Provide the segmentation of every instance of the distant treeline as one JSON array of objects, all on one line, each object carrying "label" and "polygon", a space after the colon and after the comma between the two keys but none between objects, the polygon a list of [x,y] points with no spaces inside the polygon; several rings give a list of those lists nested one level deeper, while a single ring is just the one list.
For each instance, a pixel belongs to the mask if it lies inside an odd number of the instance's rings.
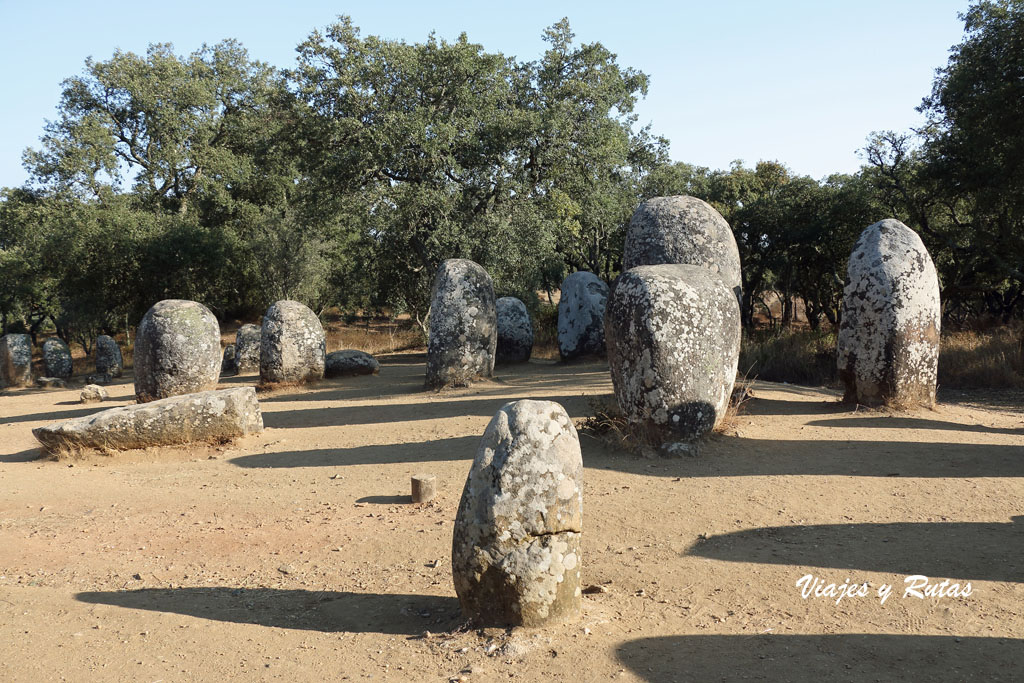
[{"label": "distant treeline", "polygon": [[742,257],[745,324],[765,307],[767,295],[804,300],[810,325],[836,323],[847,256],[860,230],[883,217],[897,217],[921,233],[939,269],[947,322],[994,316],[1009,321],[1024,305],[1024,0],[975,3],[964,16],[965,34],[920,107],[929,123],[914,133],[880,132],[868,137],[861,172],[818,180],[794,175],[779,161],[714,171],[668,160],[666,140],[635,124],[634,103],[648,91],[648,76],[621,65],[601,43],[577,45],[565,19],[544,32],[549,49],[536,61],[524,62],[488,51],[462,37],[450,43],[432,36],[419,45],[364,36],[345,18],[301,43],[295,68],[283,71],[254,60],[233,40],[178,57],[169,45],[152,45],[145,56],[117,51],[108,61],[87,61],[84,74],[65,80],[56,120],[47,123],[40,145],[23,156],[32,181],[22,188],[3,188],[0,206],[0,313],[3,330],[36,332],[53,322],[63,338],[89,344],[96,334],[131,327],[157,299],[186,298],[203,302],[222,317],[254,317],[275,299],[293,298],[313,307],[406,312],[422,322],[428,311],[431,280],[440,261],[452,257],[470,258],[489,269],[499,295],[517,295],[534,308],[538,291],[556,290],[566,273],[585,268],[609,280],[619,272],[625,226],[639,201],[650,196],[688,194],[710,201],[732,225]]}]

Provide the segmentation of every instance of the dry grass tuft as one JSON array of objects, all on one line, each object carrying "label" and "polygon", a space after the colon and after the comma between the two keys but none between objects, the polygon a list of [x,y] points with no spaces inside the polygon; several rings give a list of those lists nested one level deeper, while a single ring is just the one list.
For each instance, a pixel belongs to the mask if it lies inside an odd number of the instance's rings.
[{"label": "dry grass tuft", "polygon": [[1024,388],[1024,329],[1012,326],[1007,326],[984,331],[958,331],[944,334],[941,341],[938,374],[938,383],[940,387],[959,389],[1005,389]]},{"label": "dry grass tuft", "polygon": [[814,386],[828,386],[836,384],[838,377],[836,365],[836,334],[829,332],[804,330],[781,333],[775,332],[754,332],[744,336],[741,348],[739,366],[746,369],[746,373],[762,380]]}]

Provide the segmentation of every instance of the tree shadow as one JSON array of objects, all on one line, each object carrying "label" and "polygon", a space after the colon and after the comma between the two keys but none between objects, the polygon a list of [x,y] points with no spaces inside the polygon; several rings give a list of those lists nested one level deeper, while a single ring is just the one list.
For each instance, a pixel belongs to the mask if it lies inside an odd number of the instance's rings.
[{"label": "tree shadow", "polygon": [[908,575],[920,574],[930,577],[1024,583],[1024,516],[1017,516],[1008,523],[980,523],[958,522],[837,524],[770,527],[751,529],[713,536],[696,542],[684,554],[729,562],[777,564],[886,572]]},{"label": "tree shadow", "polygon": [[1018,434],[1024,436],[1024,428],[1001,428],[982,425],[972,425],[922,418],[902,416],[871,416],[869,417],[848,417],[840,419],[830,419],[816,420],[808,422],[808,426],[815,426],[849,428],[882,428],[905,429],[926,429],[1001,434]]},{"label": "tree shadow", "polygon": [[1021,663],[1024,659],[1024,640],[1013,638],[902,635],[885,634],[765,635],[682,635],[645,638],[628,641],[617,648],[617,658],[638,677],[652,682],[757,680],[805,683],[828,681],[1009,681],[1019,680]]},{"label": "tree shadow", "polygon": [[234,465],[246,468],[336,467],[350,465],[397,463],[412,463],[436,461],[469,460],[474,457],[481,437],[473,435],[443,439],[426,442],[414,442],[402,444],[386,444],[334,449],[317,449],[302,451],[276,452],[239,456],[228,460]]},{"label": "tree shadow", "polygon": [[452,629],[460,620],[459,602],[455,597],[425,595],[358,593],[333,591],[281,590],[264,588],[188,587],[169,589],[150,588],[137,590],[77,593],[74,598],[80,602],[178,614],[216,621],[260,625],[269,627],[330,632],[364,632],[415,636],[429,630],[437,632]]},{"label": "tree shadow", "polygon": [[[815,400],[811,401],[764,398],[757,395],[758,386],[754,385],[754,396],[743,404],[742,414],[754,416],[786,416],[809,415],[826,415],[852,412],[850,406],[841,402],[838,398],[834,400]],[[815,394],[815,396],[820,398],[820,394]]]},{"label": "tree shadow", "polygon": [[844,441],[752,439],[735,436],[714,435],[701,446],[700,456],[693,458],[648,460],[625,454],[594,437],[583,438],[584,460],[591,464],[632,473],[677,477],[761,476],[804,475],[823,476],[954,478],[985,477],[1024,477],[1024,445],[875,441]]}]

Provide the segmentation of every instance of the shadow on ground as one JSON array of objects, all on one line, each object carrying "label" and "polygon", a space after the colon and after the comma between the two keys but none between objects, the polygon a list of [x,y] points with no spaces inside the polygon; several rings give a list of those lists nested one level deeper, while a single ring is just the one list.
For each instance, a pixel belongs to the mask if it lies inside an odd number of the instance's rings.
[{"label": "shadow on ground", "polygon": [[441,439],[420,443],[406,443],[375,445],[334,449],[317,449],[302,451],[276,452],[239,456],[228,460],[234,465],[246,468],[336,467],[351,465],[424,462],[472,459],[475,455],[480,439],[479,435]]},{"label": "shadow on ground", "polygon": [[460,613],[457,599],[453,597],[421,595],[361,593],[322,591],[258,589],[236,589],[220,587],[197,587],[193,588],[161,589],[77,593],[75,599],[81,602],[185,615],[203,619],[281,628],[330,632],[359,632],[408,635],[418,635],[428,630],[436,632],[450,629],[459,623]]},{"label": "shadow on ground", "polygon": [[969,478],[980,477],[1024,477],[1024,445],[914,442],[753,439],[734,436],[716,435],[703,445],[699,457],[648,460],[620,452],[599,438],[587,436],[581,440],[585,465],[655,476],[683,477],[823,475],[870,477]]},{"label": "shadow on ground", "polygon": [[661,683],[676,681],[786,681],[813,683],[824,681],[1012,681],[1019,680],[1021,663],[1024,659],[1024,639],[874,634],[767,635],[706,635],[653,637],[629,641],[618,647],[616,656],[630,671],[644,680]]},{"label": "shadow on ground", "polygon": [[1017,516],[1007,523],[928,522],[922,523],[836,524],[755,528],[714,536],[697,542],[686,551],[687,555],[731,562],[776,564],[861,570],[964,580],[979,580],[1024,583],[1024,516]]},{"label": "shadow on ground", "polygon": [[892,416],[868,416],[864,417],[846,417],[838,419],[828,419],[814,420],[806,423],[810,426],[850,428],[878,428],[903,429],[929,429],[981,433],[1004,434],[1018,434],[1024,437],[1024,427],[1018,428],[1001,428],[977,424],[973,425],[914,417]]}]

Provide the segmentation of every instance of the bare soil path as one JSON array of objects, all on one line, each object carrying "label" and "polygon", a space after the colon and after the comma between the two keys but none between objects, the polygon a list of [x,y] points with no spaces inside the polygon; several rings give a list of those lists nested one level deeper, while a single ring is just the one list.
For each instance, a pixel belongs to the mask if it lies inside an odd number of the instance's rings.
[{"label": "bare soil path", "polygon": [[[64,461],[41,458],[30,429],[59,418],[87,414],[133,400],[130,376],[111,387],[111,403],[80,406],[77,391],[18,390],[0,394],[0,681],[187,681],[262,680],[493,681],[942,680],[1019,681],[1024,667],[1024,414],[1014,401],[979,404],[966,399],[911,414],[850,412],[827,390],[761,383],[731,428],[710,440],[698,458],[647,461],[585,436],[584,583],[592,586],[581,621],[541,631],[464,630],[450,578],[451,527],[470,461],[489,418],[507,400],[528,397],[558,400],[575,419],[589,414],[588,398],[612,392],[606,365],[537,363],[499,369],[497,380],[443,395],[422,392],[423,356],[397,354],[385,358],[380,376],[327,381],[305,390],[261,397],[267,431],[223,447],[167,448]],[[871,582],[867,597],[803,599],[795,582],[807,573],[837,584]],[[918,574],[973,586],[967,597],[903,597],[904,576]],[[421,472],[437,474],[440,496],[422,508],[409,503],[409,476]],[[895,586],[884,604],[875,593],[881,583]],[[227,386],[255,382],[254,375],[226,379]]]}]

